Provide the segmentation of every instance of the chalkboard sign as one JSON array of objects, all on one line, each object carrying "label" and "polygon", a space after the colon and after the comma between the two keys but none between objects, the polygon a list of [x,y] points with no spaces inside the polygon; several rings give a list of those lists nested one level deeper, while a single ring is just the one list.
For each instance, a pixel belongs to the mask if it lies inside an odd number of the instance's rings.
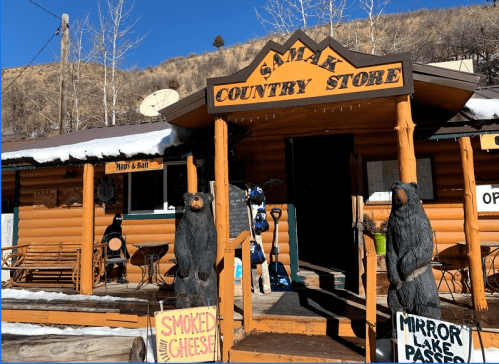
[{"label": "chalkboard sign", "polygon": [[229,184],[229,207],[230,239],[235,238],[242,232],[246,230],[250,230],[245,190],[231,184]]},{"label": "chalkboard sign", "polygon": [[[229,183],[229,233],[231,239],[236,238],[242,231],[250,231],[248,211],[245,190]],[[215,191],[215,185],[214,181],[210,181],[210,190],[214,197],[212,204],[214,218],[216,213],[215,208],[215,202],[216,198]]]}]

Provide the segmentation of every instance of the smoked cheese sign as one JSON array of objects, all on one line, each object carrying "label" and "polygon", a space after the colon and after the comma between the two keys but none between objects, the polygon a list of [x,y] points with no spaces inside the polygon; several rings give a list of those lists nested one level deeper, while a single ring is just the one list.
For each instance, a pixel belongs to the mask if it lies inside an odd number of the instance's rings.
[{"label": "smoked cheese sign", "polygon": [[140,160],[122,161],[112,162],[106,163],[105,168],[105,173],[108,174],[124,173],[135,172],[147,171],[152,170],[159,170],[163,169],[163,162],[162,158],[154,158],[156,159]]},{"label": "smoked cheese sign", "polygon": [[199,307],[164,311],[155,313],[157,358],[160,363],[202,362],[211,361],[216,362],[218,358],[219,348],[219,344],[217,328],[216,309],[215,305],[210,307]]},{"label": "smoked cheese sign", "polygon": [[471,357],[472,343],[472,333],[470,327],[463,325],[459,325],[452,323],[404,313],[399,311],[396,316],[396,320],[398,348],[398,362],[403,363],[460,363],[469,362]]},{"label": "smoked cheese sign", "polygon": [[331,38],[327,38],[318,45],[303,32],[298,29],[283,46],[270,41],[251,64],[245,69],[231,76],[208,79],[208,112],[212,113],[294,106],[359,99],[409,94],[413,92],[412,71],[409,54],[381,56],[362,55],[349,51]]}]

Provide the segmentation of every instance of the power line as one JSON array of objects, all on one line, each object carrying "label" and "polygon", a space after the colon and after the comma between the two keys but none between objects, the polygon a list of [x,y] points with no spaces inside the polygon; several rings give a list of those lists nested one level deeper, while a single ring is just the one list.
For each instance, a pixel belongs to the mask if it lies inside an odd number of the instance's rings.
[{"label": "power line", "polygon": [[14,83],[31,64],[38,56],[44,49],[49,43],[53,38],[55,36],[59,34],[60,26],[52,35],[50,38],[46,43],[27,65],[26,65],[15,79],[0,93],[2,94]]},{"label": "power line", "polygon": [[49,11],[38,4],[32,1],[33,0],[27,0],[31,3],[40,8],[46,12],[60,20],[61,20],[61,18],[54,14]]}]

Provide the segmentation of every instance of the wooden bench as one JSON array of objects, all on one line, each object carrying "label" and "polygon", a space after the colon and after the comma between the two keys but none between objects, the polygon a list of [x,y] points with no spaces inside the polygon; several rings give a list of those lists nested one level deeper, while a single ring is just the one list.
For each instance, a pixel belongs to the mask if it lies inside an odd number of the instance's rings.
[{"label": "wooden bench", "polygon": [[[2,248],[2,269],[11,270],[9,286],[55,287],[75,286],[76,290],[79,291],[81,242],[32,242],[30,243]],[[99,280],[103,270],[102,250],[105,244],[94,244],[93,263],[94,281],[94,287],[100,286],[95,282]]]}]

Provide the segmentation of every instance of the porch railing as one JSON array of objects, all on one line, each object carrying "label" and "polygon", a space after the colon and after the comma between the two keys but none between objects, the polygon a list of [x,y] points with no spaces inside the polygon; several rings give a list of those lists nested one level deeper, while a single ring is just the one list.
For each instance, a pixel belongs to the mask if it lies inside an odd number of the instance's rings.
[{"label": "porch railing", "polygon": [[228,243],[224,250],[223,259],[223,269],[221,273],[221,280],[220,291],[221,303],[220,312],[223,317],[220,328],[223,336],[222,361],[228,363],[228,354],[230,349],[234,343],[234,330],[235,326],[234,321],[234,260],[235,248],[242,244],[242,282],[243,304],[243,326],[246,332],[252,331],[252,305],[251,282],[250,242],[250,235],[249,231],[243,231],[240,235]]},{"label": "porch railing", "polygon": [[366,362],[372,363],[376,362],[376,288],[377,266],[377,259],[375,247],[373,239],[365,234],[364,237],[364,241],[366,264],[366,290],[365,288],[366,296],[366,337],[365,354]]}]

